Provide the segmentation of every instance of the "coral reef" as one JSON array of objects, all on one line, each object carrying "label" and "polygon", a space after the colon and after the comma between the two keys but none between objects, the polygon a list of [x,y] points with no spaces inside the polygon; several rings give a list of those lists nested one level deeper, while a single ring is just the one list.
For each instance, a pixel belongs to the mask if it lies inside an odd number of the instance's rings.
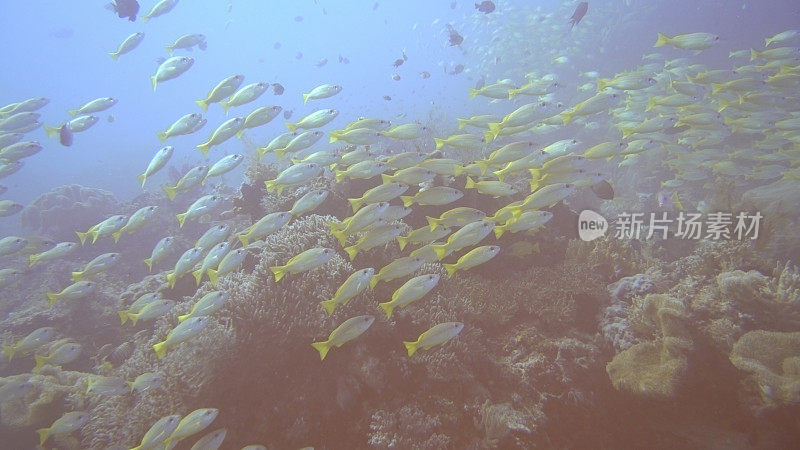
[{"label": "coral reef", "polygon": [[58,187],[40,196],[30,204],[21,212],[20,219],[23,226],[41,235],[46,235],[58,241],[71,240],[75,238],[74,231],[83,230],[103,219],[106,215],[114,213],[118,210],[117,199],[109,192],[101,189],[82,186],[75,184]]},{"label": "coral reef", "polygon": [[800,332],[776,332],[760,330],[755,330],[745,334],[736,342],[730,355],[730,362],[737,368],[750,373],[745,382],[751,384],[760,401],[759,409],[764,408],[773,408],[780,405],[800,403]]}]

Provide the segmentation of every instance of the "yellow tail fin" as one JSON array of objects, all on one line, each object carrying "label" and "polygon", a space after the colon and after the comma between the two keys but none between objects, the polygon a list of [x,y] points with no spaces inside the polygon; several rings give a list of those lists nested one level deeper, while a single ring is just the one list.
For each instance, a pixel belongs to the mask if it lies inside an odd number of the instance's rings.
[{"label": "yellow tail fin", "polygon": [[51,127],[53,126],[43,125],[44,128],[48,137],[52,137],[58,134],[60,131],[58,127]]},{"label": "yellow tail fin", "polygon": [[178,316],[178,320],[180,324],[181,323],[191,317],[191,313],[187,314]]},{"label": "yellow tail fin", "polygon": [[111,234],[115,244],[116,243],[119,241],[119,240],[122,234],[122,232],[121,231],[117,231]]},{"label": "yellow tail fin", "polygon": [[148,266],[149,272],[152,272],[152,259],[150,258],[146,258],[142,261]]},{"label": "yellow tail fin", "polygon": [[430,230],[433,231],[439,226],[439,219],[428,216],[426,216],[427,221],[429,225]]},{"label": "yellow tail fin", "polygon": [[374,288],[378,283],[381,279],[380,279],[379,275],[376,274],[371,278],[369,283],[370,289],[374,289]]},{"label": "yellow tail fin", "polygon": [[494,231],[496,239],[498,239],[504,234],[506,230],[505,226],[502,226],[498,225],[494,227]]},{"label": "yellow tail fin", "polygon": [[306,93],[302,94],[303,98],[303,104],[306,104],[307,100],[308,100],[309,94],[304,94]]},{"label": "yellow tail fin", "polygon": [[35,362],[35,366],[33,370],[36,371],[48,362],[48,358],[46,356],[36,355],[34,356]]},{"label": "yellow tail fin", "polygon": [[153,348],[156,353],[158,358],[160,359],[164,357],[166,353],[167,348],[166,347],[166,341],[163,341],[153,345]]},{"label": "yellow tail fin", "polygon": [[142,186],[142,188],[144,187],[146,179],[146,175],[142,174],[141,174],[137,176],[137,179],[141,182]]},{"label": "yellow tail fin", "polygon": [[208,143],[203,143],[196,146],[202,153],[205,156],[207,156],[209,152],[211,144],[207,142]]},{"label": "yellow tail fin", "polygon": [[247,234],[241,234],[237,236],[239,237],[238,238],[241,243],[243,247],[247,247],[249,243],[249,238]]},{"label": "yellow tail fin", "polygon": [[658,37],[656,42],[653,47],[660,47],[665,45],[669,43],[670,37],[664,34],[660,33],[658,33]]},{"label": "yellow tail fin", "polygon": [[324,359],[330,349],[330,346],[327,340],[324,342],[315,342],[311,344],[313,347],[319,351],[321,360],[325,360]]},{"label": "yellow tail fin", "polygon": [[273,273],[275,278],[276,283],[280,281],[285,275],[285,270],[286,266],[272,266],[274,267],[270,267],[270,269]]},{"label": "yellow tail fin", "polygon": [[355,257],[359,251],[358,247],[355,245],[347,247],[344,248],[344,249],[348,255],[351,261],[354,260]]},{"label": "yellow tail fin", "polygon": [[472,177],[467,176],[466,181],[465,189],[468,189],[475,188],[476,184],[471,178]]},{"label": "yellow tail fin", "polygon": [[298,124],[297,123],[287,122],[289,121],[285,122],[285,125],[290,132],[293,132],[297,130],[298,126]]},{"label": "yellow tail fin", "polygon": [[447,254],[448,250],[447,244],[434,244],[430,246],[435,252],[437,256],[437,259],[440,260],[444,258]]},{"label": "yellow tail fin", "polygon": [[447,278],[451,278],[454,273],[458,270],[457,264],[445,264],[443,265],[447,272]]},{"label": "yellow tail fin", "polygon": [[174,200],[174,199],[177,194],[177,188],[175,187],[167,186],[163,186],[162,189],[170,200]]},{"label": "yellow tail fin", "polygon": [[2,351],[6,356],[6,358],[10,361],[13,357],[15,353],[15,348],[11,346],[4,346],[6,345],[2,346]]},{"label": "yellow tail fin", "polygon": [[402,201],[404,206],[407,207],[411,206],[414,202],[416,197],[412,196],[399,196]]},{"label": "yellow tail fin", "polygon": [[389,302],[379,303],[379,305],[385,312],[387,316],[387,319],[390,319],[394,308],[394,306],[391,301]]},{"label": "yellow tail fin", "polygon": [[118,59],[119,54],[116,52],[108,52],[109,56],[115,61],[119,60]]},{"label": "yellow tail fin", "polygon": [[322,301],[321,304],[326,311],[329,315],[332,315],[337,305],[336,301],[332,299],[330,300]]},{"label": "yellow tail fin", "polygon": [[445,140],[440,138],[434,138],[435,144],[435,149],[437,150],[444,146],[445,144]]},{"label": "yellow tail fin", "polygon": [[360,197],[356,199],[347,199],[350,204],[352,208],[354,213],[358,211],[358,210],[363,203],[363,201]]},{"label": "yellow tail fin", "polygon": [[221,101],[219,103],[223,109],[226,115],[227,116],[230,105],[229,101]]},{"label": "yellow tail fin", "polygon": [[165,132],[156,132],[157,136],[160,142],[161,143],[163,144],[168,137],[167,133]]},{"label": "yellow tail fin", "polygon": [[469,98],[472,99],[476,97],[478,95],[479,91],[478,89],[470,88],[469,89]]},{"label": "yellow tail fin", "polygon": [[171,272],[167,274],[166,275],[166,279],[171,289],[172,288],[173,288],[176,282],[176,277],[174,273],[175,272]]},{"label": "yellow tail fin", "polygon": [[407,349],[408,355],[410,358],[416,352],[419,346],[417,342],[416,341],[412,342],[410,342],[404,341],[403,343]]},{"label": "yellow tail fin", "polygon": [[396,238],[399,244],[399,245],[401,252],[408,243],[408,238],[403,236],[397,236]]},{"label": "yellow tail fin", "polygon": [[155,76],[151,76],[151,82],[154,93],[156,90],[157,84],[157,80]]},{"label": "yellow tail fin", "polygon": [[458,128],[461,129],[468,124],[468,119],[464,119],[458,118]]},{"label": "yellow tail fin", "polygon": [[196,100],[195,103],[201,108],[203,112],[207,112],[208,108],[208,104],[205,99],[201,100]]},{"label": "yellow tail fin", "polygon": [[82,280],[83,278],[84,272],[82,271],[71,272],[71,278],[72,278],[74,282],[78,282]]},{"label": "yellow tail fin", "polygon": [[82,245],[85,244],[86,238],[88,235],[88,233],[77,232],[76,230],[76,235],[78,236],[80,241]]},{"label": "yellow tail fin", "polygon": [[46,442],[49,437],[50,433],[50,428],[43,428],[37,430],[40,440],[40,448]]},{"label": "yellow tail fin", "polygon": [[201,282],[203,274],[203,270],[202,269],[198,269],[192,272],[192,273],[196,281],[196,285],[199,286],[200,282]]},{"label": "yellow tail fin", "polygon": [[179,228],[182,228],[183,224],[184,225],[187,215],[187,213],[179,213],[181,214],[177,214],[176,217],[179,223]]},{"label": "yellow tail fin", "polygon": [[212,269],[208,269],[207,272],[212,287],[216,287],[219,275],[218,270]]},{"label": "yellow tail fin", "polygon": [[47,293],[46,295],[48,299],[48,303],[50,307],[51,306],[56,302],[58,298],[58,294],[56,293]]},{"label": "yellow tail fin", "polygon": [[128,312],[129,311],[118,311],[118,315],[120,319],[121,323],[121,325],[123,325],[127,322],[128,318],[127,316]]}]

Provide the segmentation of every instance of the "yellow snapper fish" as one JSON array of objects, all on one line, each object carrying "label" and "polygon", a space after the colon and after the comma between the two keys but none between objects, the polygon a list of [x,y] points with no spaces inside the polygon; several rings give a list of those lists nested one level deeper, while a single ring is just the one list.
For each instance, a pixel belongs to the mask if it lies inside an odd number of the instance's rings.
[{"label": "yellow snapper fish", "polygon": [[564,125],[566,125],[573,121],[576,117],[586,117],[600,112],[609,110],[620,98],[619,94],[607,91],[603,91],[598,93],[591,97],[579,103],[560,114]]},{"label": "yellow snapper fish", "polygon": [[553,214],[548,211],[537,211],[527,211],[520,214],[517,218],[513,218],[505,223],[504,225],[497,225],[494,230],[496,239],[499,239],[506,231],[513,233],[524,231],[531,231],[539,228],[544,225],[552,218]]},{"label": "yellow snapper fish", "polygon": [[72,411],[66,413],[62,416],[52,423],[50,427],[38,429],[37,432],[39,436],[40,446],[43,446],[50,436],[60,436],[69,434],[81,428],[89,421],[90,417],[86,411]]},{"label": "yellow snapper fish", "polygon": [[800,31],[796,30],[786,30],[775,35],[769,38],[765,38],[765,47],[769,47],[773,43],[784,43],[800,36]]},{"label": "yellow snapper fish", "polygon": [[25,354],[33,351],[51,341],[56,332],[55,328],[49,327],[43,327],[35,330],[12,345],[3,345],[2,350],[8,361],[12,360],[15,354]]},{"label": "yellow snapper fish", "polygon": [[276,179],[265,181],[265,185],[268,192],[277,192],[279,196],[284,188],[298,186],[306,183],[312,179],[318,177],[322,172],[323,168],[317,164],[313,163],[299,163],[289,167],[280,173]]},{"label": "yellow snapper fish", "polygon": [[443,259],[448,253],[458,251],[464,248],[477,244],[494,230],[495,223],[487,220],[482,220],[467,224],[457,231],[449,236],[445,244],[436,244],[432,245],[433,250],[435,251],[439,260]]},{"label": "yellow snapper fish", "polygon": [[180,323],[173,329],[169,333],[164,341],[154,344],[153,348],[159,359],[164,357],[168,349],[175,347],[181,343],[186,341],[194,337],[201,332],[208,323],[209,320],[207,316],[198,316],[186,320]]},{"label": "yellow snapper fish", "polygon": [[319,128],[329,123],[336,118],[338,114],[338,110],[334,109],[322,109],[309,114],[297,122],[285,122],[286,127],[291,131],[295,131],[299,128],[308,129]]},{"label": "yellow snapper fish", "polygon": [[44,125],[44,128],[48,137],[53,137],[60,136],[61,129],[65,126],[73,133],[81,132],[87,130],[98,122],[99,122],[99,117],[92,115],[81,115],[58,126],[52,126]]},{"label": "yellow snapper fish", "polygon": [[244,156],[240,154],[231,154],[222,158],[210,167],[205,177],[201,182],[203,186],[208,178],[220,176],[231,171],[244,161]]},{"label": "yellow snapper fish", "polygon": [[471,99],[480,96],[496,99],[506,99],[509,95],[508,93],[510,89],[514,89],[518,87],[512,83],[511,80],[501,80],[500,82],[485,86],[479,89],[469,88],[469,98]]},{"label": "yellow snapper fish", "polygon": [[170,57],[175,49],[185,49],[191,51],[193,46],[197,46],[202,50],[206,50],[206,36],[202,34],[187,34],[178,38],[171,44],[164,46]]},{"label": "yellow snapper fish", "polygon": [[456,177],[462,173],[462,168],[460,162],[456,160],[447,158],[427,158],[420,162],[417,166],[430,170],[439,175]]},{"label": "yellow snapper fish", "polygon": [[363,334],[372,324],[375,321],[373,316],[364,315],[351,318],[345,321],[332,332],[326,341],[316,342],[311,344],[319,353],[322,361],[332,347],[339,347]]},{"label": "yellow snapper fish", "polygon": [[232,250],[223,257],[216,269],[210,269],[207,271],[212,287],[216,287],[219,278],[238,269],[242,264],[247,253],[247,250],[241,248]]},{"label": "yellow snapper fish", "polygon": [[210,148],[221,144],[237,134],[242,129],[245,119],[241,117],[235,117],[223,122],[212,134],[207,141],[196,146],[203,154],[204,156],[208,155]]},{"label": "yellow snapper fish", "polygon": [[171,11],[177,4],[179,0],[161,0],[152,7],[148,13],[141,17],[143,22],[147,22],[149,19],[163,15]]},{"label": "yellow snapper fish", "polygon": [[434,218],[426,215],[426,217],[431,231],[435,231],[439,227],[449,228],[454,227],[461,227],[471,223],[483,220],[487,215],[483,212],[474,208],[464,207],[456,207],[441,214],[439,218]]},{"label": "yellow snapper fish", "polygon": [[152,266],[156,264],[166,256],[170,251],[175,242],[174,237],[168,236],[161,239],[154,247],[151,253],[150,258],[146,258],[142,261],[148,266],[149,272],[152,271]]},{"label": "yellow snapper fish", "polygon": [[366,118],[362,117],[348,124],[345,128],[345,130],[349,130],[359,128],[367,128],[372,129],[378,131],[385,130],[391,127],[391,122],[383,119],[373,118]]},{"label": "yellow snapper fish", "polygon": [[252,102],[261,96],[269,87],[269,83],[261,82],[252,83],[243,87],[231,95],[230,99],[226,101],[220,101],[220,104],[227,115],[227,113],[230,107],[243,105]]},{"label": "yellow snapper fish", "polygon": [[492,136],[492,140],[496,138],[504,128],[510,128],[519,126],[528,125],[540,116],[542,105],[538,102],[533,102],[521,106],[514,111],[505,116],[499,123],[489,123],[489,132]]},{"label": "yellow snapper fish", "polygon": [[198,198],[184,213],[176,214],[180,229],[187,220],[194,220],[198,219],[204,215],[212,213],[215,210],[222,205],[222,197],[211,194]]},{"label": "yellow snapper fish", "polygon": [[58,346],[58,341],[51,346],[50,352],[47,356],[34,355],[35,363],[34,372],[46,364],[57,366],[68,364],[76,360],[82,351],[82,347],[80,344],[69,342],[63,342]]},{"label": "yellow snapper fish", "polygon": [[220,309],[229,296],[227,292],[221,291],[213,291],[206,294],[192,306],[191,311],[187,314],[178,316],[179,323],[191,318],[201,316],[207,316]]},{"label": "yellow snapper fish", "polygon": [[277,136],[270,141],[266,146],[257,148],[257,153],[261,159],[266,153],[273,152],[277,149],[281,149],[285,147],[289,142],[300,134],[296,132],[288,132]]},{"label": "yellow snapper fish", "polygon": [[190,450],[214,450],[220,448],[222,443],[227,435],[227,428],[221,428],[208,433],[199,439],[193,446]]},{"label": "yellow snapper fish", "polygon": [[445,146],[456,148],[471,149],[481,148],[486,142],[485,137],[480,135],[466,134],[460,134],[456,135],[453,135],[446,138],[434,138],[435,146],[437,150]]},{"label": "yellow snapper fish", "polygon": [[602,91],[608,87],[619,90],[630,91],[642,89],[646,88],[655,84],[656,80],[648,75],[640,73],[626,73],[618,75],[612,79],[608,79],[598,78],[597,85],[597,92]]},{"label": "yellow snapper fish", "polygon": [[393,139],[410,140],[417,139],[424,136],[424,134],[431,131],[429,128],[417,123],[406,123],[391,128],[385,131],[380,132],[382,135]]},{"label": "yellow snapper fish", "polygon": [[197,166],[191,169],[182,177],[178,181],[175,186],[163,186],[162,189],[171,201],[173,200],[178,193],[187,191],[196,186],[200,185],[207,175],[209,170],[209,166],[205,165]]},{"label": "yellow snapper fish", "polygon": [[336,253],[332,249],[321,247],[316,247],[302,252],[290,259],[285,265],[271,266],[270,269],[274,274],[276,283],[280,281],[286,274],[295,274],[311,270],[321,266],[328,262]]},{"label": "yellow snapper fish", "polygon": [[49,103],[49,99],[44,97],[34,97],[17,103],[13,103],[0,108],[0,117],[5,117],[21,112],[29,112],[38,110]]},{"label": "yellow snapper fish", "polygon": [[90,379],[87,384],[86,394],[94,394],[106,396],[116,396],[125,394],[129,392],[129,388],[126,383],[122,378],[114,377],[97,376]]},{"label": "yellow snapper fish", "polygon": [[227,254],[230,249],[230,243],[226,241],[223,241],[209,249],[198,269],[193,271],[192,273],[195,278],[197,286],[199,286],[203,275],[207,270],[216,268],[219,264],[223,257]]},{"label": "yellow snapper fish", "polygon": [[114,215],[91,227],[84,233],[76,232],[76,234],[83,245],[87,237],[92,236],[92,243],[95,243],[98,238],[110,235],[122,228],[127,222],[128,216],[122,215]]},{"label": "yellow snapper fish", "polygon": [[276,231],[285,225],[291,220],[292,216],[291,212],[274,212],[266,215],[250,226],[246,232],[238,235],[238,238],[245,248],[252,242],[260,240]]},{"label": "yellow snapper fish", "polygon": [[289,212],[290,215],[294,217],[298,217],[314,210],[323,203],[328,196],[329,192],[326,190],[319,189],[310,191],[305,194],[295,202]]},{"label": "yellow snapper fish", "polygon": [[72,253],[78,247],[77,243],[71,242],[63,242],[57,244],[52,248],[46,251],[29,255],[29,267],[38,262],[46,262],[56,260],[64,257]]},{"label": "yellow snapper fish", "polygon": [[800,48],[794,47],[779,47],[760,51],[751,48],[750,59],[752,61],[756,59],[775,60],[779,60],[796,59],[800,54]]},{"label": "yellow snapper fish", "polygon": [[488,180],[475,182],[473,179],[468,176],[466,181],[465,189],[474,189],[483,194],[490,195],[494,197],[510,196],[515,194],[519,191],[510,184],[499,181]]},{"label": "yellow snapper fish", "polygon": [[620,141],[618,142],[604,142],[596,145],[588,149],[583,153],[582,157],[590,160],[599,159],[605,159],[610,160],[619,155],[628,145],[626,142]]},{"label": "yellow snapper fish", "polygon": [[165,380],[164,374],[148,372],[139,375],[132,381],[126,381],[126,383],[129,387],[131,392],[136,391],[142,393],[147,391],[156,389],[162,385]]},{"label": "yellow snapper fish", "polygon": [[276,148],[273,150],[278,158],[282,158],[287,153],[293,153],[308,148],[321,139],[324,135],[323,131],[315,130],[310,130],[299,134],[293,138],[282,148]]},{"label": "yellow snapper fish", "polygon": [[352,261],[360,251],[366,251],[394,240],[404,229],[402,225],[398,224],[385,224],[370,229],[363,234],[355,244],[344,249]]},{"label": "yellow snapper fish", "polygon": [[174,269],[165,276],[171,288],[175,285],[176,281],[184,275],[190,272],[194,267],[197,264],[202,260],[204,249],[201,247],[194,247],[185,251],[176,263]]},{"label": "yellow snapper fish", "polygon": [[666,45],[670,45],[678,48],[698,51],[709,48],[719,41],[720,37],[716,34],[702,33],[694,33],[679,35],[671,37],[661,33],[658,33],[658,38],[653,47],[660,47]]},{"label": "yellow snapper fish", "polygon": [[511,209],[516,218],[523,212],[547,207],[551,207],[570,195],[575,191],[575,185],[566,183],[558,183],[550,185],[544,186],[526,197],[522,204]]},{"label": "yellow snapper fish", "polygon": [[531,141],[517,141],[505,145],[493,151],[487,159],[476,161],[484,174],[490,166],[498,166],[530,155],[534,153],[537,145]]},{"label": "yellow snapper fish", "polygon": [[370,280],[374,274],[374,268],[367,268],[358,270],[352,274],[341,284],[332,298],[321,302],[321,304],[328,314],[332,315],[337,306],[346,304],[352,299],[367,288]]},{"label": "yellow snapper fish", "polygon": [[454,264],[444,264],[448,277],[450,279],[457,270],[467,270],[490,260],[496,256],[500,252],[500,247],[492,245],[493,246],[481,246],[473,249],[458,259],[458,261]]},{"label": "yellow snapper fish", "polygon": [[406,168],[396,171],[393,175],[381,174],[382,182],[386,184],[394,182],[398,182],[409,185],[419,185],[423,183],[430,182],[437,175],[432,170],[417,166]]},{"label": "yellow snapper fish", "polygon": [[139,45],[143,39],[145,35],[143,32],[136,32],[125,39],[118,47],[114,52],[108,52],[112,59],[116,61],[120,55],[127,53],[131,51]]},{"label": "yellow snapper fish", "polygon": [[380,175],[389,169],[389,166],[385,163],[374,160],[365,160],[350,166],[345,170],[335,170],[334,173],[336,183],[340,182],[347,178],[351,180],[358,179],[368,179]]},{"label": "yellow snapper fish", "polygon": [[373,158],[375,156],[366,148],[355,148],[357,149],[347,152],[343,153],[340,160],[340,164],[343,166],[349,166],[364,160]]},{"label": "yellow snapper fish", "polygon": [[117,231],[111,234],[115,243],[119,241],[120,237],[124,234],[131,234],[144,226],[155,214],[158,210],[158,206],[146,206],[141,208],[132,214],[124,226]]},{"label": "yellow snapper fish", "polygon": [[173,432],[164,442],[164,449],[172,449],[182,440],[207,428],[218,416],[219,410],[214,408],[202,408],[191,412],[184,417]]},{"label": "yellow snapper fish", "polygon": [[98,256],[89,262],[82,271],[72,272],[71,276],[74,282],[78,282],[84,279],[89,278],[97,274],[105,271],[112,267],[120,260],[120,253],[106,253]]},{"label": "yellow snapper fish", "polygon": [[412,257],[408,256],[399,258],[389,263],[380,270],[370,281],[370,288],[374,288],[380,281],[389,281],[409,275],[417,270],[425,263],[424,259],[417,257]]},{"label": "yellow snapper fish", "polygon": [[148,321],[160,318],[172,310],[175,305],[174,301],[167,299],[157,298],[143,305],[136,312],[132,312],[134,308],[133,305],[126,311],[118,311],[118,315],[122,324],[125,324],[129,319],[134,327],[139,320]]},{"label": "yellow snapper fish", "polygon": [[444,186],[434,186],[426,189],[421,189],[418,193],[413,196],[400,196],[401,199],[406,207],[416,204],[421,205],[432,205],[439,206],[448,204],[456,201],[463,197],[464,193],[456,189]]},{"label": "yellow snapper fish", "polygon": [[174,147],[170,146],[166,146],[158,150],[148,165],[147,169],[141,174],[137,176],[138,180],[142,183],[142,187],[144,187],[147,177],[152,175],[165,166],[173,154],[174,152]]},{"label": "yellow snapper fish", "polygon": [[378,304],[387,313],[387,319],[390,319],[394,309],[406,307],[413,302],[425,296],[436,286],[440,279],[440,275],[436,274],[426,274],[412,278],[404,283],[401,287],[394,291],[390,301]]},{"label": "yellow snapper fish", "polygon": [[390,157],[385,160],[386,164],[393,170],[400,170],[414,166],[425,160],[427,155],[416,151],[409,151],[396,154]]},{"label": "yellow snapper fish", "polygon": [[209,93],[205,99],[197,100],[196,102],[204,112],[206,112],[209,104],[219,102],[233,95],[240,86],[244,79],[244,75],[234,75],[229,77],[228,77],[218,83]]},{"label": "yellow snapper fish", "polygon": [[357,232],[363,229],[372,223],[381,218],[389,206],[389,202],[378,202],[366,206],[358,210],[353,216],[346,219],[341,222],[329,221],[330,230],[330,234],[337,238],[337,239],[343,247],[348,236]]},{"label": "yellow snapper fish", "polygon": [[409,185],[397,182],[391,182],[393,183],[382,184],[367,190],[361,197],[349,199],[348,200],[355,214],[363,205],[389,201],[402,195],[409,187]]},{"label": "yellow snapper fish", "polygon": [[328,166],[332,169],[336,167],[340,160],[340,156],[335,151],[329,150],[322,150],[309,154],[302,158],[291,158],[291,163],[296,164],[302,162],[311,162],[316,163],[322,166]]},{"label": "yellow snapper fish", "polygon": [[397,240],[402,251],[407,244],[426,244],[443,238],[450,234],[451,229],[447,227],[439,226],[432,230],[429,226],[423,226],[423,227],[413,230],[406,236],[397,236]]},{"label": "yellow snapper fish", "polygon": [[188,71],[192,66],[194,62],[194,59],[190,57],[171,57],[162,63],[158,68],[155,75],[151,76],[151,82],[154,92],[156,90],[158,83],[173,79]]},{"label": "yellow snapper fish", "polygon": [[511,100],[517,95],[544,96],[554,91],[559,85],[555,80],[547,79],[534,79],[517,89],[508,89],[508,99]]},{"label": "yellow snapper fish", "polygon": [[171,125],[164,131],[157,132],[157,136],[162,144],[167,139],[171,137],[190,134],[195,131],[196,127],[203,119],[202,115],[197,113],[191,113],[183,116]]},{"label": "yellow snapper fish", "polygon": [[472,126],[474,127],[488,129],[488,123],[493,122],[497,122],[498,118],[492,115],[478,115],[465,119],[458,118],[458,128],[461,129],[467,126]]},{"label": "yellow snapper fish", "polygon": [[462,331],[464,324],[459,322],[446,322],[434,326],[420,335],[416,341],[409,341],[403,342],[410,358],[420,348],[427,350],[435,346],[443,344],[455,337]]},{"label": "yellow snapper fish", "polygon": [[88,115],[95,112],[103,111],[115,105],[118,101],[118,99],[111,97],[102,97],[91,101],[77,108],[68,110],[68,113],[73,117],[81,115]]},{"label": "yellow snapper fish", "polygon": [[14,236],[7,236],[7,237],[0,239],[0,256],[4,256],[12,254],[20,251],[26,247],[30,243],[26,239]]},{"label": "yellow snapper fish", "polygon": [[310,92],[302,94],[303,100],[303,104],[306,104],[308,100],[327,98],[331,97],[337,94],[342,91],[342,86],[338,85],[328,84],[324,84],[314,88]]},{"label": "yellow snapper fish", "polygon": [[352,129],[334,130],[329,132],[330,139],[329,140],[330,143],[341,141],[355,145],[367,145],[376,143],[381,136],[381,132],[371,128],[350,128]]},{"label": "yellow snapper fish", "polygon": [[199,247],[207,250],[219,243],[226,240],[231,230],[229,226],[225,224],[218,225],[214,225],[207,230],[195,243],[195,247]]},{"label": "yellow snapper fish", "polygon": [[168,438],[177,427],[180,422],[181,416],[179,415],[169,415],[161,418],[152,425],[142,438],[142,439],[139,445],[130,450],[137,450],[157,448],[163,446],[163,442]]},{"label": "yellow snapper fish", "polygon": [[245,130],[255,128],[270,122],[282,111],[282,107],[276,105],[274,106],[266,106],[258,108],[254,110],[244,118],[244,121],[241,129],[237,132],[236,137],[240,139]]}]

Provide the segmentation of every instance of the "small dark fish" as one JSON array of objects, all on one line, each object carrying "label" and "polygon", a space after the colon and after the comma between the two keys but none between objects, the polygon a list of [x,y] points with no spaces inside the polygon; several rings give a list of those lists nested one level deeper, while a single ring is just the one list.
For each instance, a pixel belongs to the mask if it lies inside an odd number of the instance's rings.
[{"label": "small dark fish", "polygon": [[422,71],[421,73],[420,71],[420,76],[422,79],[426,79],[430,78],[431,74],[427,71]]},{"label": "small dark fish", "polygon": [[60,127],[59,132],[59,141],[61,145],[68,147],[72,145],[73,141],[73,134],[68,125],[65,123]]},{"label": "small dark fish", "polygon": [[299,60],[302,59],[303,55],[302,52],[297,52],[296,56],[295,54],[295,59]]},{"label": "small dark fish", "polygon": [[394,67],[396,68],[400,66],[404,63],[404,59],[400,58],[399,58],[394,61],[393,66]]},{"label": "small dark fish", "polygon": [[457,64],[452,72],[449,72],[450,75],[456,75],[462,73],[464,70],[464,65],[460,64]]},{"label": "small dark fish", "polygon": [[313,65],[317,68],[320,68],[326,65],[328,61],[327,58],[323,58],[316,63]]},{"label": "small dark fish", "polygon": [[379,3],[377,2],[375,2],[372,8],[373,11],[377,10],[379,6]]},{"label": "small dark fish", "polygon": [[393,74],[392,77],[393,80],[397,81],[401,80],[401,79],[400,75],[396,74]]},{"label": "small dark fish", "polygon": [[291,118],[293,113],[293,110],[285,110],[283,114],[284,119],[288,119],[287,120]]},{"label": "small dark fish", "polygon": [[447,24],[447,28],[449,35],[449,46],[456,46],[460,45],[463,41],[463,37],[449,24]]},{"label": "small dark fish", "polygon": [[281,95],[283,94],[285,89],[284,88],[280,83],[275,83],[272,85],[273,89],[273,94],[276,95]]},{"label": "small dark fish", "polygon": [[339,57],[339,62],[345,64],[349,64],[350,61],[349,60],[347,57],[342,57],[340,54]]},{"label": "small dark fish", "polygon": [[274,49],[277,50],[281,48],[281,43],[279,42],[275,42],[273,46]]},{"label": "small dark fish", "polygon": [[113,115],[109,114],[106,119],[108,121],[106,122],[113,123],[115,121],[115,117]]},{"label": "small dark fish", "polygon": [[301,16],[296,16],[294,19],[295,22],[301,22],[303,21],[303,17]]},{"label": "small dark fish", "polygon": [[571,25],[571,29],[580,22],[587,12],[588,10],[588,1],[579,3],[569,21]]},{"label": "small dark fish", "polygon": [[476,82],[475,89],[480,89],[484,87],[485,85],[485,78],[484,76],[480,76],[482,77]]},{"label": "small dark fish", "polygon": [[457,6],[457,2],[455,0],[450,3],[450,9],[455,9]]},{"label": "small dark fish", "polygon": [[385,94],[382,98],[387,101],[391,101],[393,99],[390,96],[386,95]]},{"label": "small dark fish", "polygon": [[324,8],[322,9],[323,15],[327,15],[327,10]]},{"label": "small dark fish", "polygon": [[[198,48],[203,51],[205,51],[207,48],[207,42],[205,41],[203,41],[198,44]],[[189,50],[191,50],[190,48]]]},{"label": "small dark fish", "polygon": [[106,8],[113,11],[118,14],[118,18],[127,18],[131,21],[135,21],[139,10],[139,4],[137,0],[113,0],[112,2],[106,5]]},{"label": "small dark fish", "polygon": [[614,192],[613,188],[609,182],[604,180],[596,184],[591,187],[596,196],[604,200],[612,200],[614,197]]},{"label": "small dark fish", "polygon": [[408,58],[405,52],[405,49],[401,50],[402,54],[403,61],[407,61],[408,59]]},{"label": "small dark fish", "polygon": [[486,0],[480,3],[476,3],[475,5],[475,9],[486,14],[493,12],[495,9],[495,5],[492,1]]}]

